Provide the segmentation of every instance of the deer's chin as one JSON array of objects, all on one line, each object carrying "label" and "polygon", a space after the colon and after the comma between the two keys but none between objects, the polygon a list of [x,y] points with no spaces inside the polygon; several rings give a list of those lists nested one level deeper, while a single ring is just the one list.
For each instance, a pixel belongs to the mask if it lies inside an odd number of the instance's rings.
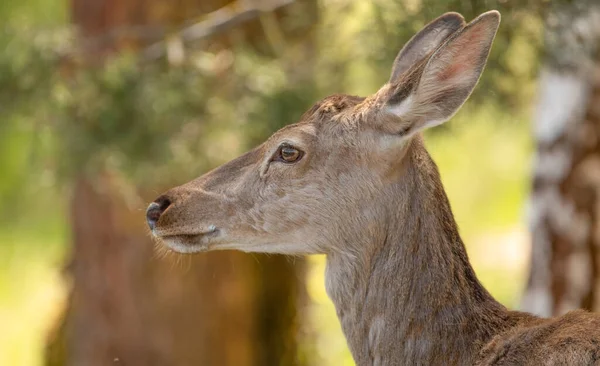
[{"label": "deer's chin", "polygon": [[205,252],[211,250],[211,242],[215,240],[221,233],[217,230],[213,230],[209,232],[197,234],[183,234],[171,235],[157,236],[158,239],[162,241],[165,246],[174,251],[179,253],[186,254]]}]

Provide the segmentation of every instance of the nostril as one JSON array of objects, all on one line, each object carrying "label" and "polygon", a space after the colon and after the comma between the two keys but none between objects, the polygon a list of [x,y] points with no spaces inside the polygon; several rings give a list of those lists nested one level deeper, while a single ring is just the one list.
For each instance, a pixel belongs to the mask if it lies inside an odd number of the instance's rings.
[{"label": "nostril", "polygon": [[171,202],[165,195],[161,196],[154,201],[154,203],[157,203],[161,211],[161,215],[171,204]]},{"label": "nostril", "polygon": [[149,205],[146,212],[146,216],[147,222],[151,230],[153,230],[157,222],[164,211],[170,206],[171,202],[166,196],[161,196]]},{"label": "nostril", "polygon": [[160,209],[160,205],[154,202],[148,206],[146,213],[146,216],[147,222],[151,230],[153,230],[159,218],[163,211]]}]

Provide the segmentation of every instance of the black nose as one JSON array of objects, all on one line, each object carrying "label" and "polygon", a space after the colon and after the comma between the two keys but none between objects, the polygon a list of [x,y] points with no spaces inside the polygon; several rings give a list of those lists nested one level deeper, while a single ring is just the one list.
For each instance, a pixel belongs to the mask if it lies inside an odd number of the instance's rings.
[{"label": "black nose", "polygon": [[158,198],[148,206],[146,213],[147,222],[151,230],[153,230],[157,222],[164,211],[170,206],[171,202],[166,196],[161,196]]}]

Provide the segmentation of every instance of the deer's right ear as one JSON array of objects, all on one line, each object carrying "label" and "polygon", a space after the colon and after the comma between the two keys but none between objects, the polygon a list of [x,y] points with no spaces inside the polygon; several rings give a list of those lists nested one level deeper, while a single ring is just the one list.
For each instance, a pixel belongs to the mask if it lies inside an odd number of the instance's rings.
[{"label": "deer's right ear", "polygon": [[390,79],[391,83],[412,66],[427,56],[437,48],[451,35],[461,29],[466,25],[463,16],[458,13],[452,12],[448,12],[435,19],[428,24],[408,41],[398,54],[395,60]]}]

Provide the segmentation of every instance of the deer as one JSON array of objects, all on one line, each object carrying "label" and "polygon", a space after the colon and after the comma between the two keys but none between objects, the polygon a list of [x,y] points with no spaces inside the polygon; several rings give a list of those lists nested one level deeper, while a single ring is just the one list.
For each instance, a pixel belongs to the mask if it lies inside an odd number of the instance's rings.
[{"label": "deer", "polygon": [[449,12],[432,21],[408,41],[395,58],[389,81],[370,97],[335,94],[322,99],[305,112],[297,123],[285,126],[260,145],[237,158],[185,184],[168,190],[147,207],[146,219],[153,235],[167,248],[178,253],[195,253],[220,250],[298,255],[326,254],[325,288],[334,305],[352,356],[357,365],[600,365],[600,316],[578,309],[561,316],[546,318],[505,308],[483,287],[470,263],[436,165],[426,149],[422,131],[448,121],[468,99],[481,76],[500,22],[500,13],[494,10],[483,13],[467,24],[461,14]]}]

